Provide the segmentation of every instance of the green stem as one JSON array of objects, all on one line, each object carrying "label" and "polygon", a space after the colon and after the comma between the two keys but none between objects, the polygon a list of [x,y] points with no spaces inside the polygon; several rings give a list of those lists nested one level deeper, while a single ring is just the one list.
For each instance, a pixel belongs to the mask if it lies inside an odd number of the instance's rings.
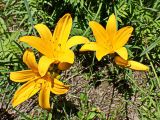
[{"label": "green stem", "polygon": [[27,0],[24,0],[25,6],[30,20],[33,31],[33,32],[36,37],[36,32],[34,28],[33,21],[33,20],[30,9],[29,10],[29,5]]},{"label": "green stem", "polygon": [[129,78],[136,88],[138,88],[138,90],[139,90],[146,95],[148,94],[136,84],[135,80],[134,80],[127,74],[125,75]]},{"label": "green stem", "polygon": [[[3,52],[2,57],[4,57],[5,56],[5,53],[3,48],[2,40],[0,40],[0,44],[2,51]],[[4,58],[3,59],[4,59]]]},{"label": "green stem", "polygon": [[26,120],[32,120],[32,119],[25,115],[25,114],[14,108],[11,108],[14,110]]},{"label": "green stem", "polygon": [[157,74],[152,62],[147,52],[146,55],[147,58],[150,62],[151,67],[156,78],[159,88],[160,88],[160,81]]},{"label": "green stem", "polygon": [[118,27],[117,16],[117,12],[116,5],[114,5],[114,13],[116,17],[116,28],[118,31]]},{"label": "green stem", "polygon": [[[97,17],[100,12],[100,11],[102,7],[102,1],[99,6],[98,10],[94,18],[92,19],[95,20],[96,20]],[[90,28],[88,27],[82,36],[85,36],[87,32],[88,32]]]}]

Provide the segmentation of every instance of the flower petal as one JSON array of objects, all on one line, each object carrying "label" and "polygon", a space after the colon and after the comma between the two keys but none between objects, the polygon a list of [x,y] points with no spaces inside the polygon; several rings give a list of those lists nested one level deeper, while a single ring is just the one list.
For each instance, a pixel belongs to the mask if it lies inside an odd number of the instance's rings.
[{"label": "flower petal", "polygon": [[68,14],[66,14],[59,20],[57,24],[53,35],[52,42],[54,42],[54,43],[56,47],[61,46],[63,50],[66,45],[70,32],[72,25],[72,20],[71,15],[67,13]]},{"label": "flower petal", "polygon": [[102,58],[102,57],[110,53],[110,50],[108,49],[103,48],[99,46],[98,45],[96,53],[96,57],[98,60],[99,62]]},{"label": "flower petal", "polygon": [[72,64],[65,62],[61,63],[58,64],[58,69],[61,70],[66,70],[70,68]]},{"label": "flower petal", "polygon": [[41,76],[42,77],[46,74],[51,64],[55,62],[55,60],[53,59],[51,59],[45,56],[42,56],[39,61],[38,66],[39,73]]},{"label": "flower petal", "polygon": [[81,47],[80,51],[96,51],[97,49],[97,47],[96,42],[90,42],[85,44]]},{"label": "flower petal", "polygon": [[72,50],[68,49],[66,49],[66,50],[59,53],[58,60],[63,63],[63,62],[67,62],[68,63],[73,64],[74,60],[74,54]]},{"label": "flower petal", "polygon": [[117,49],[115,52],[121,57],[125,60],[129,59],[128,58],[128,53],[126,48],[124,47],[120,47],[122,48]]},{"label": "flower petal", "polygon": [[55,84],[62,87],[59,88],[63,88],[67,85],[64,85],[64,83],[55,78],[53,81],[53,87]]},{"label": "flower petal", "polygon": [[12,103],[13,107],[14,107],[20,104],[31,97],[35,94],[40,90],[40,85],[39,84],[37,85],[35,81],[30,81],[28,82],[23,85],[16,91],[14,96],[12,100]]},{"label": "flower petal", "polygon": [[23,55],[23,61],[28,67],[29,68],[36,72],[38,72],[38,66],[36,61],[35,56],[31,49],[27,49]]},{"label": "flower petal", "polygon": [[130,60],[128,62],[129,66],[130,64],[129,68],[134,70],[138,70],[147,71],[149,70],[149,67],[143,64],[136,61]]},{"label": "flower petal", "polygon": [[117,22],[116,24],[116,18],[114,14],[110,15],[107,23],[106,30],[109,36],[109,40],[113,40],[113,38],[116,33],[117,29],[117,24],[116,26]]},{"label": "flower petal", "polygon": [[68,88],[64,88],[58,89],[60,88],[53,87],[52,89],[51,87],[51,92],[57,95],[59,95],[64,94],[68,92]]},{"label": "flower petal", "polygon": [[70,86],[68,85],[63,85],[65,84],[62,85],[58,84],[54,84],[53,87],[55,87],[59,89],[69,89]]},{"label": "flower petal", "polygon": [[43,39],[45,41],[50,41],[52,38],[52,34],[48,27],[46,25],[42,24],[38,24],[34,26],[36,30],[37,30],[40,35],[41,39]]},{"label": "flower petal", "polygon": [[38,78],[36,73],[35,73],[31,70],[22,70],[24,71],[11,72],[10,75],[10,79],[15,82],[23,82],[30,81],[34,80]]},{"label": "flower petal", "polygon": [[52,45],[54,45],[49,41],[47,42],[42,40],[41,38],[33,36],[24,36],[20,38],[20,41],[24,42],[31,46],[35,48],[40,52],[45,55],[49,57],[52,57],[53,55],[53,51],[52,53],[53,49]]},{"label": "flower petal", "polygon": [[91,28],[96,39],[96,43],[102,46],[108,47],[109,46],[109,42],[111,41],[108,41],[107,34],[106,30],[102,27],[104,26],[102,26],[98,23],[94,21],[90,21],[89,24],[89,25]]},{"label": "flower petal", "polygon": [[42,87],[39,94],[39,105],[44,109],[50,110],[50,90],[51,86],[50,82],[45,82],[42,86]]},{"label": "flower petal", "polygon": [[123,67],[127,67],[128,66],[128,62],[129,61],[125,60],[119,56],[116,56],[114,59],[115,63],[118,65],[122,66]]},{"label": "flower petal", "polygon": [[79,44],[83,44],[88,42],[90,41],[86,38],[82,36],[74,36],[70,38],[67,42],[67,43],[66,47],[69,48],[70,48],[74,46]]},{"label": "flower petal", "polygon": [[124,27],[117,31],[117,32],[113,40],[113,46],[114,50],[118,49],[122,47],[126,44],[130,37],[133,30],[133,27],[129,26],[125,27]]},{"label": "flower petal", "polygon": [[105,46],[106,45],[108,41],[107,40],[107,35],[106,31],[103,27],[103,26],[98,23],[94,21],[90,21],[89,24],[89,25],[91,28],[96,39],[96,43],[101,44],[99,45]]},{"label": "flower petal", "polygon": [[50,79],[49,81],[53,84],[51,84],[52,89],[54,87],[61,89],[62,89],[66,88],[69,89],[70,86],[68,85],[63,85],[65,84],[56,78],[53,79],[55,80]]},{"label": "flower petal", "polygon": [[54,82],[52,83],[51,92],[58,95],[61,94],[65,94],[67,91],[68,93],[69,87],[68,85],[64,85],[62,82],[57,79],[54,79]]},{"label": "flower petal", "polygon": [[115,59],[114,58],[116,64],[122,66],[122,67],[126,67],[131,69],[136,70],[148,71],[149,69],[149,67],[143,64],[132,60],[127,60],[129,61],[125,60],[119,56],[116,56]]}]

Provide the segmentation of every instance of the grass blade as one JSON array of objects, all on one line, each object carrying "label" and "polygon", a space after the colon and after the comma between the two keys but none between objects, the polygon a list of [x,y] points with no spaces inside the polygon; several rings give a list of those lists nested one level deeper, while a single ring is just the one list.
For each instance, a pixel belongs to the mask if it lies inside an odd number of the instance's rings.
[{"label": "grass blade", "polygon": [[33,23],[33,20],[30,9],[29,10],[29,5],[27,0],[24,0],[25,6],[27,10],[27,11],[31,24],[35,37],[36,35],[36,34]]},{"label": "grass blade", "polygon": [[160,43],[160,37],[147,48],[142,52],[140,56],[142,56],[147,53],[151,50],[157,45]]}]

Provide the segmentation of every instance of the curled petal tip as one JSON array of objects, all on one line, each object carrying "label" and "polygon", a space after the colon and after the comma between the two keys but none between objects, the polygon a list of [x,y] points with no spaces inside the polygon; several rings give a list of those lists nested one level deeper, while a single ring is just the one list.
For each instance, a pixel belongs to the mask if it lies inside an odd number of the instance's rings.
[{"label": "curled petal tip", "polygon": [[113,13],[109,16],[115,16],[115,14]]},{"label": "curled petal tip", "polygon": [[35,28],[39,26],[44,25],[43,23],[39,23],[39,24],[34,25]]},{"label": "curled petal tip", "polygon": [[71,16],[71,14],[69,13],[64,14],[67,16]]},{"label": "curled petal tip", "polygon": [[94,21],[89,21],[89,25],[91,25],[98,22]]},{"label": "curled petal tip", "polygon": [[97,60],[100,61],[101,61],[102,57],[103,56],[96,56]]},{"label": "curled petal tip", "polygon": [[128,26],[126,27],[130,30],[130,34],[131,34],[134,28],[132,26]]}]

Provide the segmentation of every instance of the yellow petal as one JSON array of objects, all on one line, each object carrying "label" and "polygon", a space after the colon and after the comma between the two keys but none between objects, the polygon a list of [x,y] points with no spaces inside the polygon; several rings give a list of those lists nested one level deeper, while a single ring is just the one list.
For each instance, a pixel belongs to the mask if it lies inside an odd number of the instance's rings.
[{"label": "yellow petal", "polygon": [[61,89],[64,89],[65,88],[69,89],[70,86],[68,85],[64,85],[64,83],[60,81],[56,78],[53,79],[55,80],[51,79],[47,81],[50,81],[52,83],[51,85],[52,89],[54,87]]},{"label": "yellow petal", "polygon": [[70,48],[74,46],[79,44],[83,44],[88,42],[90,41],[86,38],[82,36],[74,36],[70,38],[67,42],[67,43],[66,47],[69,48]]},{"label": "yellow petal", "polygon": [[98,60],[99,62],[102,58],[102,57],[110,53],[110,50],[108,49],[106,49],[100,46],[97,46],[96,57]]},{"label": "yellow petal", "polygon": [[122,66],[123,67],[127,67],[128,66],[128,62],[129,61],[125,60],[119,56],[116,56],[114,59],[116,64]]},{"label": "yellow petal", "polygon": [[50,96],[50,89],[51,85],[50,82],[45,82],[40,91],[39,96],[39,104],[43,109],[50,110],[50,98],[49,100]]},{"label": "yellow petal", "polygon": [[116,26],[117,22],[116,24],[116,18],[114,14],[112,14],[109,18],[107,23],[106,30],[109,36],[109,40],[113,40],[114,35],[115,36],[117,29],[117,24]]},{"label": "yellow petal", "polygon": [[55,78],[53,81],[53,87],[56,83],[56,85],[63,87],[61,88],[65,87],[64,83]]},{"label": "yellow petal", "polygon": [[56,80],[55,78],[53,83],[52,81],[51,92],[58,95],[61,94],[65,94],[67,91],[68,93],[69,87],[68,85],[64,85],[62,82],[57,79]]},{"label": "yellow petal", "polygon": [[118,66],[119,65],[123,67],[126,67],[131,69],[136,70],[148,71],[149,69],[149,67],[143,64],[132,60],[127,60],[129,61],[125,60],[119,56],[116,56],[115,58],[115,62]]},{"label": "yellow petal", "polygon": [[38,66],[36,61],[35,56],[31,49],[27,49],[23,55],[23,61],[28,67],[29,68],[36,72],[38,71]]},{"label": "yellow petal", "polygon": [[59,89],[69,89],[70,86],[69,85],[65,85],[53,84],[55,85],[51,86]]},{"label": "yellow petal", "polygon": [[107,34],[106,30],[102,27],[104,26],[102,26],[98,23],[94,21],[90,21],[89,24],[89,25],[91,28],[96,39],[96,43],[102,46],[106,46],[105,47],[109,46],[109,42],[111,41],[108,41]]},{"label": "yellow petal", "polygon": [[34,80],[38,78],[37,74],[35,73],[31,70],[22,70],[24,71],[11,72],[10,75],[10,79],[15,82],[23,82],[30,81]]},{"label": "yellow petal", "polygon": [[46,56],[42,56],[39,61],[38,65],[38,69],[39,73],[41,76],[42,77],[46,74],[51,64],[55,62],[55,60],[53,59],[47,58]]},{"label": "yellow petal", "polygon": [[35,94],[40,90],[40,85],[36,85],[36,82],[34,81],[30,81],[20,87],[15,93],[15,94],[12,100],[12,106],[14,107],[20,104],[31,97]]},{"label": "yellow petal", "polygon": [[63,62],[67,62],[68,63],[73,64],[74,60],[74,54],[72,50],[68,49],[66,49],[66,50],[61,52],[57,55],[60,55],[58,56],[58,60],[63,63]]},{"label": "yellow petal", "polygon": [[113,40],[113,48],[114,50],[118,49],[122,47],[126,44],[130,37],[133,30],[133,27],[129,26],[125,27],[124,27],[117,31],[117,32]]},{"label": "yellow petal", "polygon": [[126,48],[124,47],[120,47],[122,48],[117,49],[115,52],[121,57],[125,60],[129,59],[128,58],[128,53]]},{"label": "yellow petal", "polygon": [[96,51],[97,49],[97,47],[96,42],[90,42],[85,44],[81,47],[80,51]]},{"label": "yellow petal", "polygon": [[42,24],[38,24],[34,26],[36,30],[37,30],[40,35],[41,39],[43,39],[45,41],[50,41],[52,38],[52,34],[48,27],[46,25]]},{"label": "yellow petal", "polygon": [[53,35],[52,42],[54,42],[54,43],[56,47],[61,46],[63,50],[66,45],[70,32],[72,25],[72,19],[70,14],[65,14],[58,22],[57,24]]},{"label": "yellow petal", "polygon": [[25,37],[21,37],[20,40],[21,41],[26,43],[31,46],[35,48],[40,52],[46,56],[51,57],[53,56],[53,49],[52,45],[54,45],[50,42],[52,41],[48,41],[48,42],[42,40],[41,38],[33,36],[23,36]]},{"label": "yellow petal", "polygon": [[149,67],[141,63],[131,60],[129,60],[128,63],[130,65],[129,68],[134,70],[138,70],[147,71],[149,70]]},{"label": "yellow petal", "polygon": [[61,70],[66,70],[70,68],[72,64],[65,62],[61,63],[58,64],[58,69]]},{"label": "yellow petal", "polygon": [[64,94],[68,92],[68,88],[63,88],[61,89],[54,87],[52,89],[51,87],[51,92],[58,95]]}]

